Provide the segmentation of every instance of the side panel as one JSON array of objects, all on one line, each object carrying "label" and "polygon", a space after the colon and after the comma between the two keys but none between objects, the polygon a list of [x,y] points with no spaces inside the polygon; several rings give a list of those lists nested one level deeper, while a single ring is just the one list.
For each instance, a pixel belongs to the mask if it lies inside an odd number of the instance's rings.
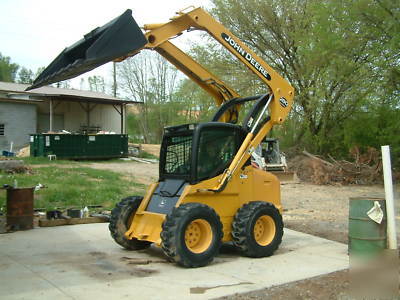
[{"label": "side panel", "polygon": [[223,230],[224,234],[223,241],[226,242],[231,240],[232,221],[237,211],[242,205],[251,201],[264,201],[272,203],[281,211],[282,209],[280,198],[280,184],[276,176],[270,173],[254,168],[248,165],[245,169],[236,173],[237,175],[233,177],[222,192],[218,193],[204,191],[207,189],[211,189],[219,184],[220,176],[207,180],[195,185],[188,186],[177,204],[193,202],[203,203],[215,209],[215,210],[220,217],[223,224]]},{"label": "side panel", "polygon": [[132,222],[131,227],[125,234],[127,238],[136,238],[139,240],[144,240],[156,243],[157,245],[161,245],[161,240],[160,233],[161,235],[162,224],[166,216],[162,214],[153,213],[149,212],[144,212],[142,213],[137,213],[134,218]]},{"label": "side panel", "polygon": [[282,214],[282,209],[280,193],[280,183],[277,177],[271,173],[258,169],[252,167],[253,178],[252,182],[253,186],[253,197],[254,201],[262,201],[269,202],[275,205],[279,210]]},{"label": "side panel", "polygon": [[231,225],[233,217],[240,206],[239,193],[239,185],[238,178],[233,178],[221,193],[217,193],[206,191],[200,191],[198,190],[211,189],[220,183],[218,181],[222,176],[218,176],[195,185],[189,186],[187,188],[187,193],[183,194],[178,205],[181,203],[187,203],[194,202],[206,204],[214,209],[220,217],[223,227],[223,231],[224,235],[223,242],[231,240]]},{"label": "side panel", "polygon": [[158,182],[152,184],[148,187],[147,191],[140,205],[137,210],[135,215],[129,228],[125,235],[128,239],[136,238],[140,240],[144,240],[156,243],[157,245],[161,245],[161,240],[160,236],[162,224],[165,218],[165,215],[156,213],[146,212],[145,210],[154,192],[158,185]]}]

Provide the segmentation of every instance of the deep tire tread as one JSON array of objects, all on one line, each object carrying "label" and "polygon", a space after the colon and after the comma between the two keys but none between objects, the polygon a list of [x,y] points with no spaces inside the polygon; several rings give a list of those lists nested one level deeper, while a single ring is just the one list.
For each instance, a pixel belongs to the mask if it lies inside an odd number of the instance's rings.
[{"label": "deep tire tread", "polygon": [[[232,225],[232,236],[234,245],[238,248],[243,255],[250,257],[264,257],[271,256],[278,248],[282,240],[283,232],[283,224],[282,217],[277,208],[272,203],[259,201],[254,201],[243,205],[238,211],[235,216]],[[269,245],[261,246],[256,243],[253,236],[253,226],[256,218],[263,214],[266,214],[272,217],[274,220],[276,228],[276,233],[274,239]]]},{"label": "deep tire tread", "polygon": [[145,241],[140,241],[136,239],[128,240],[124,235],[128,228],[128,224],[127,223],[130,216],[135,213],[141,202],[143,198],[136,196],[133,196],[122,199],[119,203],[117,203],[111,214],[109,226],[109,230],[112,237],[115,241],[117,243],[124,248],[130,250],[139,250],[148,248],[151,244],[151,242]]}]

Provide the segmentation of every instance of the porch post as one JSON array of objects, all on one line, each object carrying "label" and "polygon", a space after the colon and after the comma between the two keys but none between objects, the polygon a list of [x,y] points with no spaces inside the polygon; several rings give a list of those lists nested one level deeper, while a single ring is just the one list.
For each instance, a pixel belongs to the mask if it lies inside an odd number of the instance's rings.
[{"label": "porch post", "polygon": [[53,130],[53,101],[51,98],[49,103],[50,105],[49,124],[50,122],[49,127],[49,131],[52,132]]},{"label": "porch post", "polygon": [[120,113],[121,117],[121,134],[124,134],[124,108],[122,103],[121,105],[121,115]]},{"label": "porch post", "polygon": [[87,116],[87,133],[89,133],[90,121],[90,104],[91,103],[87,102],[87,106],[86,110]]}]

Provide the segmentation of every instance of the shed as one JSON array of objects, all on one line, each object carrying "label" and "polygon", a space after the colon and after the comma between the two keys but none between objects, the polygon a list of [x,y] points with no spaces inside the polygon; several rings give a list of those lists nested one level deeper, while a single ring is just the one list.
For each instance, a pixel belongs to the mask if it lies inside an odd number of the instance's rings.
[{"label": "shed", "polygon": [[30,140],[30,134],[52,132],[59,132],[63,130],[73,133],[95,133],[100,132],[126,134],[126,105],[142,102],[117,99],[103,93],[51,87],[47,86],[36,89],[24,91],[30,85],[4,82],[0,82],[0,150],[8,150],[13,142],[13,150],[19,149],[29,144]]}]

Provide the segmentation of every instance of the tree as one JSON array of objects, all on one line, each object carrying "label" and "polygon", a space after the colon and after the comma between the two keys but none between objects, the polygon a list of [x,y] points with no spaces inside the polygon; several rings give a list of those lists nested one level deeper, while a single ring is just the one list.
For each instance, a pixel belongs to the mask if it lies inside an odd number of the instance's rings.
[{"label": "tree", "polygon": [[[291,141],[292,145],[305,145],[313,151],[324,153],[331,152],[343,148],[341,142],[344,132],[344,123],[357,113],[363,111],[368,103],[376,101],[381,97],[376,91],[382,87],[382,75],[377,68],[382,59],[375,43],[371,43],[360,9],[358,1],[343,0],[339,1],[281,0],[262,1],[258,0],[247,0],[246,10],[242,10],[243,2],[238,0],[213,0],[215,7],[212,12],[241,39],[265,59],[272,67],[289,80],[296,90],[294,106],[289,120],[281,131],[291,128],[297,128]],[[383,1],[363,0],[371,5]],[[370,12],[376,14],[376,10]]]},{"label": "tree", "polygon": [[140,133],[139,135],[144,143],[160,143],[164,127],[171,124],[176,120],[177,112],[179,112],[179,105],[173,97],[177,80],[177,71],[170,66],[167,61],[156,53],[145,51],[140,54],[126,60],[117,66],[117,71],[119,82],[119,86],[127,95],[131,99],[144,102],[138,108],[139,113],[134,116],[130,117],[131,122],[134,122]]},{"label": "tree", "polygon": [[89,77],[88,78],[89,87],[90,91],[93,91],[103,93],[105,92],[105,82],[103,77],[101,76],[94,75]]},{"label": "tree", "polygon": [[[261,83],[258,77],[252,73],[227,50],[207,35],[203,35],[202,39],[207,44],[197,45],[191,48],[188,54],[196,60],[200,64],[224,82],[242,96],[249,96],[266,93],[266,86]],[[214,98],[189,79],[184,79],[179,83],[176,95],[185,107],[185,122],[206,122],[210,121],[217,109]],[[239,116],[245,116],[248,105],[244,105]]]},{"label": "tree", "polygon": [[28,84],[32,84],[34,80],[34,75],[33,71],[24,67],[20,67],[22,68],[18,71],[18,77],[17,82],[19,83]]},{"label": "tree", "polygon": [[18,64],[12,63],[10,57],[4,56],[0,53],[0,81],[10,82],[14,82],[15,80],[16,75],[19,68]]},{"label": "tree", "polygon": [[382,88],[388,97],[388,93],[399,100],[400,84],[400,7],[396,1],[388,0],[361,0],[356,2],[357,8],[357,16],[361,21],[363,35],[374,45],[375,51],[378,55],[376,55],[376,59],[372,62],[382,79]]},{"label": "tree", "polygon": [[63,80],[65,81],[61,81],[54,84],[56,88],[57,87],[58,88],[69,89],[71,88],[70,81],[71,80]]}]

